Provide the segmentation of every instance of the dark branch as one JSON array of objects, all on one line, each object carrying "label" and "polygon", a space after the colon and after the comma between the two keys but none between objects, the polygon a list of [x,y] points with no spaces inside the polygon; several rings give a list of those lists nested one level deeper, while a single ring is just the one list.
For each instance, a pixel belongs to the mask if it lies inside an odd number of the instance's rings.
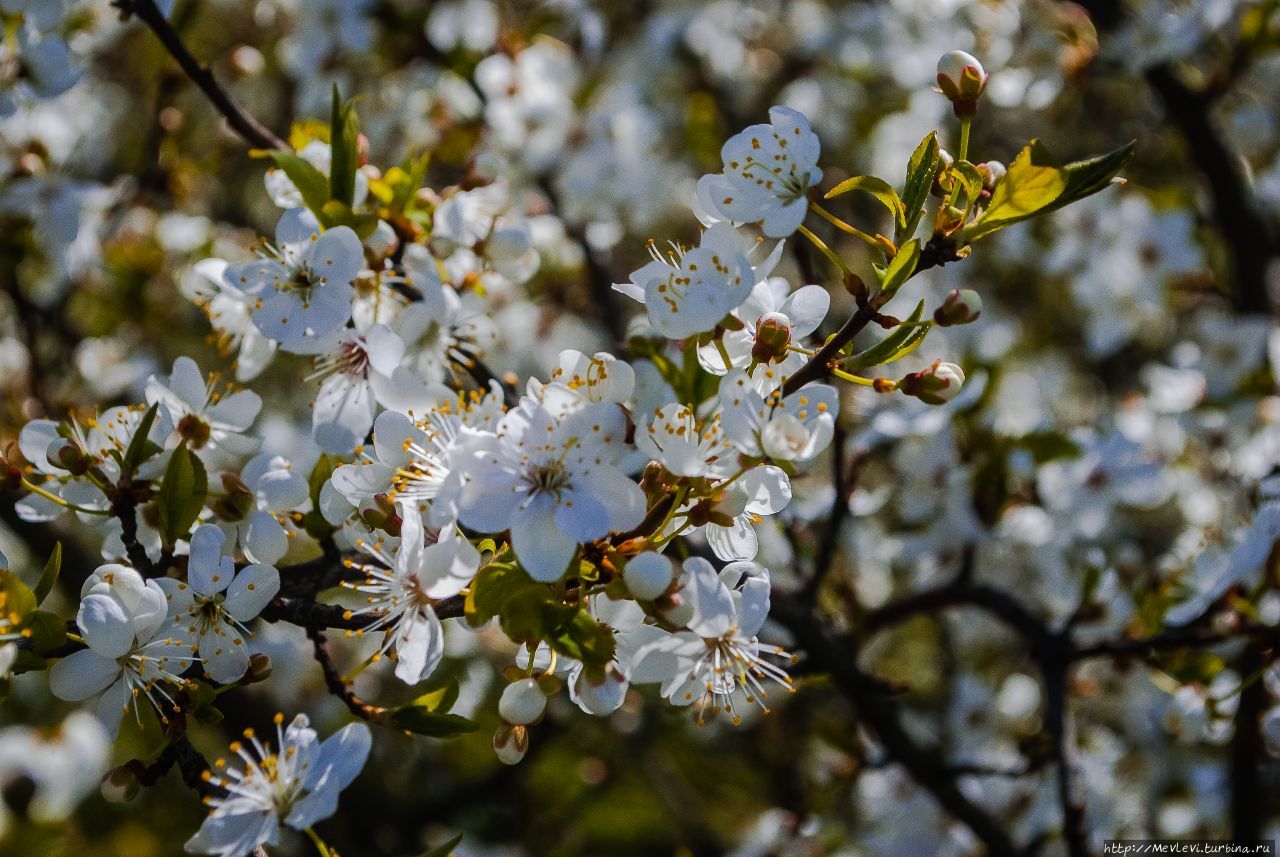
[{"label": "dark branch", "polygon": [[152,30],[172,57],[176,60],[186,74],[201,90],[218,111],[223,115],[232,129],[253,146],[264,149],[289,150],[288,145],[271,131],[235,103],[214,77],[208,67],[202,64],[191,54],[177,33],[153,0],[113,0],[112,5],[119,9],[123,20],[134,15]]}]

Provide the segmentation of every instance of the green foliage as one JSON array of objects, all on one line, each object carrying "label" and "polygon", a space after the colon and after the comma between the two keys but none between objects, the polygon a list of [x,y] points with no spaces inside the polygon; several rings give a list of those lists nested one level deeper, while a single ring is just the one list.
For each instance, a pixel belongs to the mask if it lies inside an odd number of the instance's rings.
[{"label": "green foliage", "polygon": [[355,174],[358,166],[358,152],[359,128],[353,102],[342,103],[336,82],[332,90],[332,99],[330,127],[331,164],[329,180],[329,196],[331,200],[341,203],[349,209],[354,203]]},{"label": "green foliage", "polygon": [[148,408],[138,426],[121,460],[122,471],[126,474],[132,474],[138,466],[162,450],[161,447],[149,439],[149,435],[155,420],[159,403],[155,403]]},{"label": "green foliage", "polygon": [[913,324],[921,320],[925,306],[925,302],[922,298],[908,320],[909,324],[900,325],[878,342],[848,359],[844,367],[850,371],[866,367],[889,364],[909,354],[922,343],[931,328],[929,325]]},{"label": "green foliage", "polygon": [[900,243],[914,234],[924,213],[924,207],[927,200],[940,164],[940,147],[937,140],[937,132],[931,132],[917,147],[910,158],[901,200],[903,208],[903,214],[895,233],[895,242]]},{"label": "green foliage", "polygon": [[882,271],[878,266],[877,271],[881,276],[880,291],[882,298],[882,303],[886,302],[894,296],[899,288],[909,280],[915,273],[921,251],[919,239],[912,239],[910,242],[900,247],[894,257]]},{"label": "green foliage", "polygon": [[422,853],[419,857],[450,857],[456,847],[462,842],[463,836],[459,834],[444,842]]},{"label": "green foliage", "polygon": [[202,510],[208,492],[207,475],[203,462],[182,443],[173,451],[158,494],[158,505],[161,533],[166,543],[171,545],[187,535]]},{"label": "green foliage", "polygon": [[873,176],[856,176],[842,182],[834,187],[824,197],[830,199],[854,190],[861,190],[871,195],[883,204],[894,218],[895,226],[900,227],[905,223],[904,216],[905,209],[896,191],[888,182]]},{"label": "green foliage", "polygon": [[964,238],[969,241],[974,241],[1001,229],[1040,214],[1047,213],[1093,194],[1108,186],[1132,156],[1134,143],[1128,144],[1096,158],[1061,166],[1039,141],[1034,140],[1021,151],[995,189],[991,201],[979,219],[964,230]]},{"label": "green foliage", "polygon": [[479,728],[478,724],[460,715],[431,711],[426,708],[411,705],[396,709],[390,717],[393,725],[404,730],[428,737],[443,738],[450,738],[474,732]]},{"label": "green foliage", "polygon": [[581,661],[591,670],[600,670],[613,658],[615,645],[612,631],[598,623],[582,608],[564,603],[551,586],[535,582],[517,565],[494,561],[480,571],[466,599],[466,617],[473,627],[479,627],[497,615],[504,633],[513,641],[533,646],[544,641],[556,652]]},{"label": "green foliage", "polygon": [[62,543],[57,541],[43,569],[34,591],[34,597],[37,604],[43,603],[50,593],[55,585],[61,570],[62,560]]},{"label": "green foliage", "polygon": [[334,528],[325,519],[320,511],[320,500],[321,490],[341,461],[329,453],[321,453],[308,478],[309,494],[312,508],[304,515],[303,525],[306,532],[317,540],[325,539],[332,534]]}]

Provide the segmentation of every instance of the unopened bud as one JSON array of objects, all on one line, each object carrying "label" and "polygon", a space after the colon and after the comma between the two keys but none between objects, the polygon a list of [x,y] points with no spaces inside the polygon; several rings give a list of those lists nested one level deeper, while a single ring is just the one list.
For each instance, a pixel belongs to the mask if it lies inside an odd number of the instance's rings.
[{"label": "unopened bud", "polygon": [[651,600],[658,598],[668,589],[673,579],[673,570],[671,562],[668,558],[651,550],[640,554],[629,560],[623,570],[623,578],[630,593],[638,599]]},{"label": "unopened bud", "polygon": [[898,382],[898,389],[928,404],[941,405],[955,398],[962,388],[965,378],[963,371],[958,365],[937,360],[928,368],[920,372],[909,374]]},{"label": "unopened bud", "polygon": [[508,685],[504,690],[500,698],[498,707],[500,716],[508,723],[514,726],[523,726],[534,722],[543,715],[546,704],[546,696],[534,678],[525,678]]},{"label": "unopened bud", "polygon": [[930,190],[931,195],[938,198],[944,198],[949,194],[954,179],[949,175],[949,171],[954,163],[954,157],[944,149],[939,149],[939,165]]},{"label": "unopened bud", "polygon": [[49,457],[52,463],[77,476],[85,474],[92,467],[92,462],[78,446],[64,439]]},{"label": "unopened bud", "polygon": [[100,791],[104,799],[111,803],[123,803],[133,800],[141,790],[141,784],[139,776],[141,765],[137,760],[133,760],[128,763],[111,769],[102,778],[100,784]]},{"label": "unopened bud", "polygon": [[933,317],[936,324],[943,327],[970,323],[980,316],[982,309],[982,301],[980,296],[976,291],[969,289],[954,289],[948,295],[941,306],[935,310]]},{"label": "unopened bud", "polygon": [[503,724],[496,730],[493,741],[493,748],[500,762],[507,765],[516,765],[525,757],[529,746],[529,737],[527,728],[523,726],[511,726],[507,724]]},{"label": "unopened bud", "polygon": [[752,351],[752,359],[763,364],[780,360],[787,354],[787,347],[791,341],[792,332],[790,320],[784,313],[771,312],[764,315],[757,321],[755,339]]},{"label": "unopened bud", "polygon": [[956,50],[947,53],[939,61],[937,68],[937,82],[939,90],[951,101],[956,115],[962,117],[975,115],[977,108],[977,103],[988,82],[988,76],[979,61],[971,55],[963,51]]},{"label": "unopened bud", "polygon": [[269,679],[272,673],[272,663],[270,657],[262,653],[256,653],[250,657],[248,669],[240,681],[241,684],[246,685],[261,682]]},{"label": "unopened bud", "polygon": [[985,189],[989,191],[993,190],[998,183],[1007,173],[1007,167],[1001,162],[992,160],[984,163],[977,166],[977,170],[983,179]]}]

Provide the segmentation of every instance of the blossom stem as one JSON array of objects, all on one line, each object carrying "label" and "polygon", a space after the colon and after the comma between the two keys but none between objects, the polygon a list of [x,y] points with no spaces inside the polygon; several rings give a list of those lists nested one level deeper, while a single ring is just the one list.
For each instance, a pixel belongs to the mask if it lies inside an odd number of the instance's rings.
[{"label": "blossom stem", "polygon": [[798,227],[798,231],[803,235],[835,265],[845,274],[853,274],[852,269],[819,238],[806,227],[803,224]]},{"label": "blossom stem", "polygon": [[843,380],[871,388],[874,384],[873,380],[852,374],[836,368],[831,368],[832,375]]},{"label": "blossom stem", "polygon": [[107,510],[86,508],[73,504],[22,477],[22,486],[28,490],[50,501],[71,511],[84,514],[103,516],[110,516],[111,512]]},{"label": "blossom stem", "polygon": [[321,857],[337,857],[337,855],[324,841],[312,827],[308,827],[303,830],[315,845]]},{"label": "blossom stem", "polygon": [[972,116],[966,116],[961,118],[960,123],[960,134],[958,160],[964,161],[968,159],[968,153],[970,141],[970,133],[972,121]]},{"label": "blossom stem", "polygon": [[871,236],[834,215],[814,201],[811,206],[815,212],[842,231],[855,237],[879,251],[883,251],[883,247]]}]

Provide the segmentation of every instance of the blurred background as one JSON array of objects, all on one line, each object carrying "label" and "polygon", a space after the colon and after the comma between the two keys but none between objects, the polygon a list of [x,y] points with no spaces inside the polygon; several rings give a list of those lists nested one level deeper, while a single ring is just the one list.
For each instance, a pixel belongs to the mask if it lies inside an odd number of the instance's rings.
[{"label": "blurred background", "polygon": [[[1066,854],[1036,670],[1021,640],[981,612],[927,610],[898,621],[867,620],[886,603],[947,579],[967,557],[984,581],[1014,592],[1048,623],[1072,621],[1099,640],[1188,620],[1226,592],[1245,616],[1280,618],[1274,540],[1247,529],[1280,456],[1280,341],[1273,318],[1280,181],[1280,19],[1275,3],[1216,0],[1069,3],[1034,0],[503,2],[496,0],[177,0],[168,11],[174,28],[250,113],[284,137],[294,124],[327,119],[332,84],[356,102],[371,162],[384,168],[429,152],[428,187],[466,183],[480,166],[506,178],[542,261],[528,285],[489,297],[501,339],[488,364],[523,378],[547,372],[559,350],[617,348],[637,307],[609,290],[648,259],[646,244],[697,236],[689,205],[698,176],[720,170],[720,143],[782,103],[806,113],[823,143],[824,189],[858,173],[900,184],[910,152],[929,130],[956,144],[950,104],[933,90],[936,58],[957,47],[979,56],[992,78],[974,127],[971,159],[1009,161],[1033,137],[1066,162],[1137,141],[1124,185],[983,242],[971,259],[923,274],[908,300],[973,287],[986,307],[977,324],[936,331],[910,364],[956,360],[970,377],[963,397],[942,410],[861,389],[846,395],[836,462],[819,462],[762,540],[762,559],[782,590],[796,586],[820,547],[829,508],[840,507],[822,605],[836,627],[860,639],[862,666],[891,684],[906,730],[1018,841]],[[193,263],[210,256],[245,259],[278,218],[255,160],[146,28],[99,1],[66,0],[54,32],[66,51],[23,61],[8,38],[0,60],[0,445],[31,418],[138,400],[145,379],[187,353],[208,369],[229,365],[190,295]],[[742,727],[704,725],[635,688],[616,716],[591,719],[557,696],[522,765],[500,766],[490,747],[499,670],[513,655],[503,638],[451,629],[446,675],[462,680],[458,712],[478,719],[482,730],[447,742],[380,731],[370,763],[320,830],[343,855],[415,855],[462,832],[458,855],[876,855],[972,855],[984,848],[866,734],[855,699],[814,670],[795,695]],[[1088,660],[1071,677],[1081,784],[1091,836],[1216,836],[1279,833],[1269,655],[1231,644],[1142,658]],[[173,776],[122,809],[93,796],[65,826],[15,825],[0,854],[153,857],[176,856],[204,810]],[[347,716],[324,688],[301,629],[263,625],[258,641],[273,660],[273,682],[223,695],[227,724],[266,724],[277,710],[310,712],[324,735]],[[278,359],[254,385],[264,398],[266,449],[313,462],[304,362]],[[25,524],[0,502],[0,544],[15,569],[37,569],[57,538],[82,578],[100,550],[83,527]],[[54,722],[66,709],[38,672],[13,679],[0,722]],[[779,273],[833,289],[832,331],[853,305],[831,269],[795,237]],[[867,230],[886,229],[876,202],[850,194],[831,206]],[[376,700],[404,695],[383,672],[364,671],[355,690]],[[127,730],[115,753],[122,761],[157,745],[158,735]],[[192,738],[212,758],[232,736],[207,723]],[[866,247],[814,227],[856,265],[868,266]],[[355,667],[368,648],[334,640],[342,667]],[[1242,531],[1263,540],[1260,559],[1240,558]],[[302,837],[270,853],[312,854]],[[25,4],[4,2],[8,22]]]}]

